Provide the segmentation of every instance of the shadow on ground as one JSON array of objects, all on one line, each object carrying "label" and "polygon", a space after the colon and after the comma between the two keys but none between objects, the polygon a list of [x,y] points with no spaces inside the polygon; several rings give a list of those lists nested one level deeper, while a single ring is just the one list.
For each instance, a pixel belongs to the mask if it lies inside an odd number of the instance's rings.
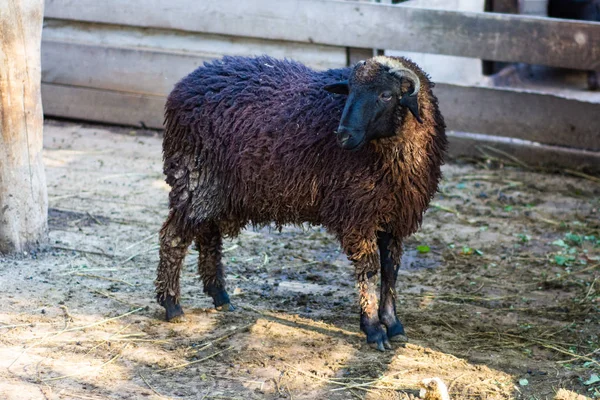
[{"label": "shadow on ground", "polygon": [[50,122],[45,130],[45,156],[49,186],[50,216],[49,246],[39,252],[0,258],[1,301],[4,307],[0,313],[0,399],[136,399],[140,398],[231,399],[406,399],[414,395],[422,378],[440,377],[455,399],[552,399],[560,387],[590,397],[599,396],[599,341],[600,185],[588,179],[521,171],[504,165],[447,165],[442,186],[420,231],[407,242],[399,284],[398,310],[412,342],[381,354],[367,347],[358,328],[358,311],[352,269],[333,238],[319,228],[246,231],[238,238],[226,241],[224,248],[230,294],[238,309],[231,313],[215,313],[195,274],[197,254],[191,249],[182,278],[185,321],[167,324],[153,298],[153,280],[158,257],[157,232],[167,212],[167,188],[162,180],[160,138],[136,131]]}]

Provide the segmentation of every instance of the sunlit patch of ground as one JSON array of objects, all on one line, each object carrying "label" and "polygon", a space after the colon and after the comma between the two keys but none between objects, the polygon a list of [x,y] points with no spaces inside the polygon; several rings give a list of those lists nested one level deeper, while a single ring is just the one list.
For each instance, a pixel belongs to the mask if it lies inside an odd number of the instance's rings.
[{"label": "sunlit patch of ground", "polygon": [[334,239],[320,228],[244,231],[240,237],[224,242],[224,258],[231,297],[238,309],[230,313],[215,313],[196,275],[197,253],[191,248],[182,277],[184,319],[176,324],[163,322],[163,310],[154,302],[153,281],[158,258],[157,233],[167,213],[167,193],[161,174],[160,138],[148,132],[51,122],[45,127],[45,150],[50,202],[48,247],[36,253],[0,258],[0,399],[350,399],[408,399],[417,397],[423,378],[439,377],[445,382],[453,399],[552,399],[560,388],[557,399],[575,399],[579,395],[600,397],[600,288],[600,185],[589,177],[573,177],[518,170],[493,160],[476,165],[445,165],[445,178],[420,231],[407,241],[398,286],[398,309],[411,342],[382,354],[368,347],[360,330],[353,271]]}]

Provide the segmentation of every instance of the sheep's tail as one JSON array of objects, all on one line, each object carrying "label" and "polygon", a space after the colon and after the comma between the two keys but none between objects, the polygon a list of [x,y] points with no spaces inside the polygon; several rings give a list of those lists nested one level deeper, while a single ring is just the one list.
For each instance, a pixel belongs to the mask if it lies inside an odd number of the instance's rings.
[{"label": "sheep's tail", "polygon": [[[182,113],[181,108],[174,104],[173,96],[169,96],[165,108],[164,120],[163,124],[165,128],[164,130],[163,143],[163,159],[165,162],[171,157],[179,152],[183,140],[189,135],[190,131],[189,125],[185,123]],[[165,174],[168,174],[165,169]]]},{"label": "sheep's tail", "polygon": [[189,230],[190,216],[192,210],[193,184],[197,184],[194,162],[196,152],[195,143],[191,143],[190,139],[194,137],[191,124],[185,122],[185,111],[172,104],[169,98],[166,105],[165,112],[163,146],[163,172],[166,176],[166,182],[171,188],[169,195],[169,205],[177,222],[175,223],[185,231]]}]

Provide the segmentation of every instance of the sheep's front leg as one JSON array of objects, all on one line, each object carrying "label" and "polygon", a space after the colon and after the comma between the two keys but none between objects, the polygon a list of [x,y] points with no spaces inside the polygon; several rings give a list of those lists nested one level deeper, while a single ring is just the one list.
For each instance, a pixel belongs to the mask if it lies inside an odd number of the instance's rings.
[{"label": "sheep's front leg", "polygon": [[176,317],[183,315],[183,311],[179,303],[180,297],[180,274],[182,265],[188,248],[191,243],[191,239],[184,238],[180,233],[173,213],[171,213],[164,224],[160,232],[160,249],[159,253],[160,259],[157,271],[157,277],[155,281],[156,292],[158,302],[166,309],[166,320],[169,321]]},{"label": "sheep's front leg", "polygon": [[378,295],[377,297],[378,265],[374,259],[364,263],[358,262],[355,264],[358,281],[361,312],[360,317],[360,327],[367,337],[367,342],[373,347],[380,351],[392,348],[383,329],[378,314]]},{"label": "sheep's front leg", "polygon": [[[395,289],[400,263],[393,260],[389,246],[393,242],[393,237],[387,233],[380,233],[378,236],[378,245],[380,252],[381,274],[381,290],[379,308],[379,320],[386,326],[388,339],[395,341],[407,341],[404,329],[396,314],[396,293]],[[400,248],[401,244],[396,244]]]}]

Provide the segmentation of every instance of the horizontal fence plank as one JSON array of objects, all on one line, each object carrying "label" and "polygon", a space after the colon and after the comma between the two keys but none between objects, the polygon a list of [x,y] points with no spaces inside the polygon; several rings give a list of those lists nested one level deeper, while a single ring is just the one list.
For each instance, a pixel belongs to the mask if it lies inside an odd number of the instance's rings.
[{"label": "horizontal fence plank", "polygon": [[44,116],[51,116],[114,124],[136,126],[142,126],[161,129],[163,125],[164,105],[167,97],[127,93],[61,85],[43,83],[41,88]]},{"label": "horizontal fence plank", "polygon": [[[145,127],[162,129],[164,97],[144,95],[44,83],[42,87],[42,97],[45,116],[49,117],[53,116],[105,123]],[[487,135],[448,131],[449,141],[449,156],[454,157],[482,157],[489,155],[500,158],[506,158],[496,150],[508,153],[531,166],[546,165],[557,165],[577,169],[587,169],[600,172],[600,152],[588,151],[526,142]]]},{"label": "horizontal fence plank", "polygon": [[600,150],[600,102],[589,102],[561,97],[546,93],[538,93],[506,88],[484,87],[474,87],[446,84],[437,84],[433,92],[438,98],[441,111],[445,118],[448,129],[469,132],[479,132],[492,135],[522,139],[552,145],[558,145],[591,150]]},{"label": "horizontal fence plank", "polygon": [[[46,39],[42,42],[42,82],[89,87],[103,89],[162,95],[168,94],[176,83],[205,62],[219,58],[224,54],[214,53],[196,53],[147,48],[129,48],[116,45],[96,44],[57,41]],[[264,48],[292,56],[302,54],[302,59],[313,58],[312,66],[323,67],[325,55],[330,55],[332,60],[325,65],[332,67],[342,67],[345,63],[346,53],[344,48],[332,48],[325,50],[304,45],[299,50],[289,46],[285,51],[275,51],[277,46],[284,48],[285,44],[271,45]],[[221,51],[227,53],[228,47],[223,44]],[[316,64],[317,59],[321,62]]]},{"label": "horizontal fence plank", "polygon": [[[596,151],[600,149],[600,105],[587,103],[543,94],[527,93],[512,90],[478,87],[467,87],[439,83],[434,90],[440,101],[440,106],[449,130],[474,132],[533,141],[551,145],[565,146]],[[77,79],[64,79],[61,83],[44,81],[42,90],[45,113],[50,115],[104,122],[139,126],[141,120],[147,127],[162,128],[163,107],[165,96],[88,88],[77,85]],[[143,80],[152,81],[152,76],[144,76]]]},{"label": "horizontal fence plank", "polygon": [[46,0],[45,16],[52,18],[169,29],[352,47],[378,48],[463,56],[499,61],[522,62],[578,69],[600,70],[600,22],[583,22],[504,14],[461,12],[425,9],[395,5],[360,3],[332,0],[168,0],[107,0],[100,2],[96,0]]},{"label": "horizontal fence plank", "polygon": [[128,92],[133,92],[141,94],[165,95],[169,93],[175,83],[205,62],[215,58],[215,55],[197,55],[115,47],[47,41],[42,41],[42,82]]},{"label": "horizontal fence plank", "polygon": [[44,43],[42,47],[46,46],[46,42],[76,45],[84,45],[110,47],[132,50],[166,52],[205,59],[214,59],[226,55],[250,56],[268,54],[277,58],[291,58],[317,69],[324,69],[345,66],[347,61],[346,48],[333,46],[290,42],[192,32],[171,31],[162,29],[145,28],[72,21],[56,20],[46,18],[44,22],[43,39]]},{"label": "horizontal fence plank", "polygon": [[487,135],[450,131],[448,135],[449,143],[448,156],[453,159],[464,157],[484,158],[492,157],[513,163],[517,161],[531,167],[547,167],[552,166],[596,173],[600,173],[600,152],[596,152],[567,148],[559,146],[551,146],[525,142]]}]

